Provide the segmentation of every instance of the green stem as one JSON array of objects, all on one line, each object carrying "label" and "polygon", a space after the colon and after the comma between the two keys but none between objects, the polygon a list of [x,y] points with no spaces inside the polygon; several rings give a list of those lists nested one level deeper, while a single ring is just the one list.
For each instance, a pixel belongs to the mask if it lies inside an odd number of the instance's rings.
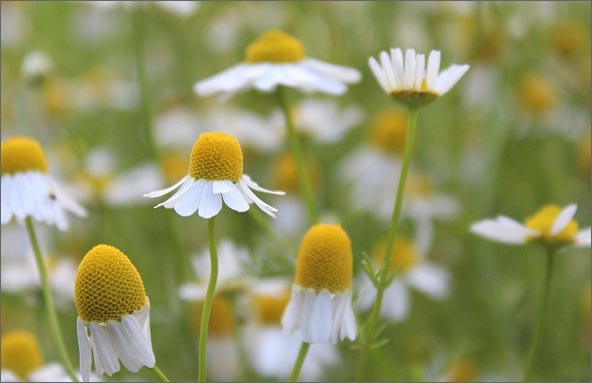
[{"label": "green stem", "polygon": [[533,363],[535,358],[545,322],[550,293],[550,288],[553,270],[555,255],[554,249],[550,248],[547,250],[546,271],[545,278],[543,284],[543,300],[541,305],[533,339],[529,349],[523,381],[528,381],[531,375]]},{"label": "green stem", "polygon": [[384,292],[387,287],[385,281],[389,279],[389,272],[391,261],[391,256],[402,208],[406,181],[409,167],[411,160],[414,144],[416,125],[419,112],[419,108],[409,108],[409,121],[403,162],[398,184],[394,208],[388,233],[382,275],[372,310],[367,323],[366,334],[361,350],[358,373],[359,380],[363,377],[367,362],[371,344],[374,340],[374,334],[382,304]]},{"label": "green stem", "polygon": [[51,288],[45,266],[36,236],[31,217],[29,215],[25,220],[29,237],[34,253],[39,272],[43,297],[50,328],[50,333],[57,348],[60,357],[68,375],[72,381],[78,381],[79,379],[68,356],[59,325],[52,296]]},{"label": "green stem", "polygon": [[310,219],[313,224],[318,221],[318,214],[313,192],[307,174],[298,136],[294,126],[284,92],[283,86],[278,86],[276,93],[277,95],[278,102],[282,110],[285,120],[288,133],[288,137],[291,151],[295,161],[296,161],[299,185],[300,192],[301,192],[305,201],[309,214]]},{"label": "green stem", "polygon": [[169,380],[163,372],[155,365],[153,368],[149,368],[149,369],[158,380],[162,382],[169,382]]},{"label": "green stem", "polygon": [[309,343],[303,342],[302,342],[297,358],[293,367],[293,369],[289,379],[289,382],[296,382],[300,373],[303,364],[309,349],[310,345]]},{"label": "green stem", "polygon": [[218,275],[218,260],[215,236],[215,216],[208,221],[209,240],[209,244],[211,263],[211,269],[210,278],[203,306],[201,321],[199,343],[198,381],[202,382],[206,381],[207,373],[206,360],[207,344],[207,340],[209,320],[212,303]]}]

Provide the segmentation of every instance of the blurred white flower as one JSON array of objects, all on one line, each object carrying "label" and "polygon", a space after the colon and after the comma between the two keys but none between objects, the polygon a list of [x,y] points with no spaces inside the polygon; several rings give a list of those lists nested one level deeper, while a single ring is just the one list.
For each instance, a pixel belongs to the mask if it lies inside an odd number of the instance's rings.
[{"label": "blurred white flower", "polygon": [[[411,295],[409,290],[413,288],[436,300],[442,300],[448,295],[450,275],[447,270],[436,264],[426,261],[414,244],[400,236],[396,238],[393,248],[390,268],[397,270],[397,275],[389,287],[385,290],[380,315],[392,321],[397,322],[405,319],[410,310],[411,302]],[[363,273],[360,279],[358,306],[362,311],[371,308],[376,296],[376,289],[367,274]],[[375,270],[381,265],[386,250],[384,242],[376,247],[374,252]]]},{"label": "blurred white flower", "polygon": [[161,113],[156,116],[154,127],[154,133],[155,141],[160,147],[167,148],[171,147],[176,148],[191,149],[192,146],[200,132],[200,125],[207,125],[207,123],[201,119],[192,111],[183,107],[175,107]]},{"label": "blurred white flower", "polygon": [[45,79],[51,72],[53,68],[53,62],[51,58],[47,53],[39,51],[34,51],[27,54],[23,59],[21,70],[23,78],[29,82],[36,83]]},{"label": "blurred white flower", "polygon": [[189,16],[193,14],[197,10],[198,10],[201,5],[199,1],[182,1],[177,0],[173,1],[155,1],[154,3],[162,8],[179,16]]}]

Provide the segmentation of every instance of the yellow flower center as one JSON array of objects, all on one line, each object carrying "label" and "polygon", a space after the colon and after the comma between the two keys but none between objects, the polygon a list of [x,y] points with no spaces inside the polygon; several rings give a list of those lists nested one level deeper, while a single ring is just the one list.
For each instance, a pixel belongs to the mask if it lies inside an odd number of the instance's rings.
[{"label": "yellow flower center", "polygon": [[406,113],[399,111],[386,110],[378,114],[372,125],[371,138],[372,143],[385,152],[391,154],[398,154],[402,153],[405,147],[408,123],[408,117]]},{"label": "yellow flower center", "polygon": [[[412,242],[402,237],[397,237],[391,252],[391,258],[389,267],[389,271],[397,270],[397,273],[403,274],[410,270],[413,266],[417,264],[419,260],[419,254]],[[373,256],[376,261],[380,264],[383,264],[386,253],[386,241],[381,241],[374,249]]]},{"label": "yellow flower center", "polygon": [[[298,194],[300,190],[297,165],[292,155],[287,153],[280,156],[274,165],[273,172],[274,183],[275,187],[288,193],[293,194]],[[305,162],[306,170],[313,187],[316,189],[319,183],[319,172],[318,165],[313,157],[306,157]]]},{"label": "yellow flower center", "polygon": [[15,330],[2,335],[1,340],[1,350],[0,357],[2,370],[7,369],[14,373],[23,380],[27,380],[30,373],[43,365],[43,361],[39,345],[35,336],[31,333],[27,331]]},{"label": "yellow flower center", "polygon": [[79,266],[75,282],[75,301],[79,317],[84,321],[90,321],[105,322],[109,320],[118,320],[123,316],[139,310],[146,304],[147,298],[141,276],[126,255],[116,248],[108,245],[97,245],[86,254]]},{"label": "yellow flower center", "polygon": [[527,110],[535,114],[539,114],[552,108],[556,105],[557,99],[556,97],[557,93],[555,88],[551,82],[541,75],[529,74],[521,79],[519,87],[519,99],[522,106]]},{"label": "yellow flower center", "polygon": [[561,55],[567,58],[571,58],[580,54],[584,53],[587,45],[587,41],[589,34],[585,26],[576,20],[571,20],[569,21],[556,24],[550,29],[549,38],[551,46]]},{"label": "yellow flower center", "polygon": [[429,196],[433,193],[433,189],[431,183],[426,177],[422,175],[415,174],[409,176],[406,183],[405,189],[405,193],[411,197],[425,197]]},{"label": "yellow flower center", "polygon": [[281,296],[260,295],[255,297],[255,309],[260,322],[265,325],[280,325],[284,310],[289,302],[290,296],[289,291],[285,291]]},{"label": "yellow flower center", "polygon": [[540,239],[551,242],[563,242],[565,241],[572,242],[578,231],[578,225],[576,221],[572,220],[558,233],[554,235],[551,234],[551,230],[556,219],[561,212],[561,208],[556,205],[546,205],[533,215],[525,220],[525,225],[529,228],[543,234],[531,239],[535,240]]},{"label": "yellow flower center", "polygon": [[176,182],[185,176],[187,172],[187,165],[185,156],[174,152],[164,154],[161,158],[163,171],[166,178],[168,182]]},{"label": "yellow flower center", "polygon": [[[218,295],[213,298],[210,314],[208,329],[208,334],[210,335],[222,337],[230,337],[235,333],[236,326],[234,314],[231,302],[222,296]],[[197,307],[194,324],[196,324],[194,328],[199,337],[201,320],[201,315],[203,307],[203,303]]]},{"label": "yellow flower center", "polygon": [[338,225],[315,225],[308,231],[303,240],[298,255],[295,274],[295,284],[307,289],[313,289],[317,292],[326,289],[333,293],[343,292],[349,289],[351,285],[353,269],[352,264],[352,253],[350,239],[344,230]]},{"label": "yellow flower center", "polygon": [[243,170],[243,156],[239,142],[233,137],[225,133],[215,132],[201,134],[196,141],[192,150],[190,158],[189,175],[195,179],[218,180],[229,180],[236,183],[241,177]]},{"label": "yellow flower center", "polygon": [[38,171],[46,174],[48,168],[48,164],[44,153],[41,147],[37,141],[24,137],[13,137],[2,142],[1,147],[1,153],[0,170],[1,174],[11,174],[29,171]]},{"label": "yellow flower center", "polygon": [[250,63],[269,62],[274,63],[297,62],[305,58],[305,54],[303,46],[299,40],[284,32],[275,29],[267,32],[262,35],[248,46],[246,50],[246,62]]}]

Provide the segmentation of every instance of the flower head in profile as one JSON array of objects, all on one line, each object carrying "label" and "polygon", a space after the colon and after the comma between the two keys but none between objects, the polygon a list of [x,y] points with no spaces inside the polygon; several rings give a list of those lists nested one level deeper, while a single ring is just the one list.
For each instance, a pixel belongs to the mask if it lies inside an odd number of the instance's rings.
[{"label": "flower head in profile", "polygon": [[22,381],[41,382],[71,381],[62,365],[55,363],[44,364],[43,358],[38,341],[34,334],[28,331],[22,330],[12,330],[3,334],[1,340],[1,350],[0,354],[1,362],[1,382],[18,382]]},{"label": "flower head in profile", "polygon": [[499,216],[495,219],[487,219],[474,223],[471,227],[472,232],[487,239],[508,244],[524,244],[532,242],[542,243],[547,245],[563,247],[567,246],[590,247],[591,241],[591,233],[590,228],[579,230],[578,224],[573,218],[577,210],[576,204],[571,204],[562,209],[556,205],[547,205],[543,207],[533,215],[527,218],[523,224],[505,216]]},{"label": "flower head in profile", "polygon": [[369,64],[372,71],[383,90],[395,100],[410,107],[421,107],[433,101],[449,91],[469,69],[469,65],[453,65],[439,73],[441,55],[440,51],[431,51],[427,61],[424,54],[418,54],[412,49],[407,49],[404,57],[401,48],[392,48],[390,54],[383,50],[380,55],[380,63],[373,57],[369,57]]},{"label": "flower head in profile", "polygon": [[243,155],[239,142],[233,137],[227,134],[218,132],[202,133],[195,143],[191,153],[188,174],[175,184],[169,188],[145,194],[144,197],[153,198],[160,197],[178,189],[170,198],[155,207],[173,208],[180,215],[186,217],[198,212],[200,217],[208,219],[218,214],[222,208],[222,200],[230,208],[238,212],[244,212],[249,210],[250,204],[254,203],[265,213],[273,217],[278,210],[264,202],[254,194],[252,190],[279,195],[283,195],[283,192],[264,189],[251,180],[249,176],[243,174]]},{"label": "flower head in profile", "polygon": [[303,342],[310,343],[336,343],[346,337],[354,341],[357,332],[356,323],[351,304],[352,294],[351,289],[353,269],[351,243],[347,233],[338,225],[324,225],[320,224],[312,227],[305,236],[301,244],[296,265],[295,278],[289,303],[283,315],[282,322],[285,333],[289,334],[299,331]]},{"label": "flower head in profile", "polygon": [[1,142],[1,167],[0,171],[1,177],[1,224],[7,224],[14,217],[20,220],[30,217],[38,221],[57,226],[61,230],[66,230],[68,226],[65,211],[69,211],[79,216],[86,216],[85,210],[67,194],[63,192],[57,184],[48,174],[48,162],[43,150],[37,141],[24,137],[13,137]]},{"label": "flower head in profile", "polygon": [[214,76],[198,82],[194,86],[194,90],[198,95],[205,96],[217,93],[231,95],[237,92],[249,90],[253,88],[263,92],[272,92],[279,86],[294,87],[306,92],[321,92],[336,95],[342,94],[346,91],[348,83],[354,83],[360,81],[360,73],[355,69],[331,64],[315,59],[306,56],[302,43],[293,36],[278,30],[270,30],[261,36],[247,47],[245,61]]},{"label": "flower head in profile", "polygon": [[155,358],[152,349],[150,330],[150,307],[141,276],[125,254],[116,248],[108,245],[97,245],[86,254],[79,266],[75,282],[75,301],[78,314],[77,327],[81,372],[84,382],[89,380],[93,355],[97,375],[112,375],[120,370],[120,361],[130,372],[137,372],[144,366],[151,368],[155,366]]}]

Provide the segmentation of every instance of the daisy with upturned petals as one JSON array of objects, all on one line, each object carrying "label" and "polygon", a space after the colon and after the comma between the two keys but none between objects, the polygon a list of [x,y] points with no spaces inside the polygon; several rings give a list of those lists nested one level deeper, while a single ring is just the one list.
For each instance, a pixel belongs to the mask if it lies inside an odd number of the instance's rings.
[{"label": "daisy with upturned petals", "polygon": [[[410,291],[412,288],[423,293],[429,297],[438,301],[444,299],[448,294],[450,277],[448,271],[436,264],[425,260],[417,247],[410,241],[402,237],[397,237],[392,252],[390,270],[397,273],[397,278],[385,289],[380,315],[394,322],[404,320],[410,311],[411,301]],[[358,304],[362,310],[368,310],[372,305],[376,296],[376,290],[367,275],[363,273]],[[374,250],[375,267],[382,265],[385,254],[385,243],[380,243]]]},{"label": "daisy with upturned petals", "polygon": [[238,212],[246,212],[249,208],[251,203],[255,203],[263,212],[273,217],[278,210],[267,204],[254,194],[252,190],[279,195],[284,195],[282,191],[272,191],[262,188],[247,175],[243,175],[243,155],[239,142],[233,137],[227,134],[218,132],[202,133],[195,143],[190,156],[189,174],[169,188],[145,194],[144,197],[153,198],[160,197],[177,189],[174,195],[164,202],[155,207],[163,206],[169,209],[173,208],[179,215],[186,217],[198,212],[199,216],[206,219],[216,216],[222,210],[222,200],[230,208]]},{"label": "daisy with upturned petals", "polygon": [[290,334],[298,332],[303,342],[315,344],[336,343],[346,337],[354,341],[357,334],[356,322],[351,305],[352,294],[351,290],[353,266],[351,245],[349,237],[339,225],[315,225],[306,234],[301,244],[296,265],[295,278],[290,301],[283,315],[282,324],[285,334]]},{"label": "daisy with upturned petals", "polygon": [[534,242],[557,246],[591,247],[591,229],[588,228],[578,231],[578,223],[573,218],[577,210],[577,205],[571,204],[562,209],[556,205],[546,205],[522,224],[506,216],[499,216],[494,219],[487,219],[474,223],[471,227],[472,232],[487,239],[508,244],[523,244]]},{"label": "daisy with upturned petals", "polygon": [[425,54],[416,54],[414,49],[407,49],[404,57],[401,48],[392,48],[390,54],[383,50],[380,55],[380,63],[373,57],[369,57],[369,65],[378,82],[385,92],[389,94],[393,99],[411,107],[419,107],[428,104],[449,91],[469,69],[469,65],[453,65],[439,73],[441,55],[440,51],[431,51],[426,65]]},{"label": "daisy with upturned petals", "polygon": [[137,372],[144,366],[155,369],[155,358],[152,348],[150,329],[150,304],[145,292],[141,276],[125,254],[116,248],[108,245],[97,245],[86,254],[79,266],[75,282],[75,302],[78,313],[77,328],[81,374],[84,381],[89,381],[93,357],[96,373],[100,375],[105,374],[111,376],[120,370],[120,361],[130,372]]},{"label": "daisy with upturned petals", "polygon": [[86,215],[85,210],[74,200],[60,189],[56,182],[48,174],[48,164],[45,154],[37,141],[24,137],[14,137],[1,142],[1,190],[0,195],[1,199],[0,208],[2,225],[9,223],[14,217],[20,220],[30,217],[38,221],[57,226],[61,230],[66,230],[68,226],[65,211],[69,211],[81,217]]},{"label": "daisy with upturned petals", "polygon": [[343,94],[347,89],[347,84],[358,82],[361,76],[359,72],[355,69],[332,64],[312,58],[306,57],[303,45],[299,40],[279,30],[270,30],[261,36],[247,47],[245,61],[210,78],[197,82],[194,86],[194,91],[201,96],[207,96],[217,93],[228,96],[238,92],[254,89],[264,92],[272,92],[279,86],[294,87],[306,92],[313,92],[317,91],[335,95]]}]

